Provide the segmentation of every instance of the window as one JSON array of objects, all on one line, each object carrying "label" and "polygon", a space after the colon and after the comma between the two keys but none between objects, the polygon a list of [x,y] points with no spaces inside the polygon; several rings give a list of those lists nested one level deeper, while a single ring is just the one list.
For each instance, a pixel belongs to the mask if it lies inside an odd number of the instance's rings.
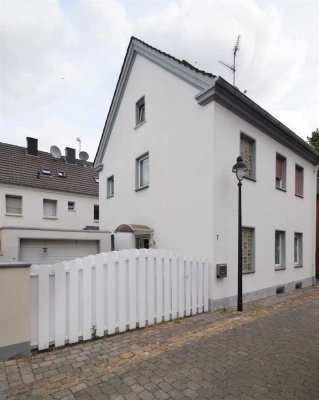
[{"label": "window", "polygon": [[245,163],[247,167],[247,171],[246,171],[244,176],[248,178],[254,179],[256,178],[255,163],[255,140],[254,140],[243,134],[241,134],[240,143],[240,152],[244,162]]},{"label": "window", "polygon": [[275,265],[276,269],[281,269],[285,268],[285,232],[283,231],[275,231]]},{"label": "window", "polygon": [[58,170],[57,173],[58,176],[61,177],[66,177],[66,174],[64,170]]},{"label": "window", "polygon": [[136,104],[136,126],[140,124],[145,121],[145,97],[143,96]]},{"label": "window", "polygon": [[94,220],[97,221],[99,220],[99,205],[94,205]]},{"label": "window", "polygon": [[107,178],[107,198],[113,197],[114,195],[114,175]]},{"label": "window", "polygon": [[42,173],[43,175],[47,175],[49,176],[51,175],[51,171],[49,167],[44,166],[43,168],[42,166]]},{"label": "window", "polygon": [[255,248],[254,239],[254,228],[250,228],[244,227],[242,229],[242,269],[243,273],[254,272],[254,267],[255,269],[254,262],[255,255],[254,246]]},{"label": "window", "polygon": [[284,190],[286,190],[286,158],[278,154],[276,156],[276,188]]},{"label": "window", "polygon": [[68,211],[75,211],[75,202],[73,201],[68,201]]},{"label": "window", "polygon": [[149,154],[147,153],[137,159],[136,162],[136,190],[137,190],[149,187]]},{"label": "window", "polygon": [[22,215],[22,196],[8,195],[6,195],[6,213],[9,214]]},{"label": "window", "polygon": [[299,267],[302,266],[303,262],[302,258],[303,248],[303,237],[302,233],[295,233],[294,236],[294,263],[295,267]]},{"label": "window", "polygon": [[140,249],[144,248],[149,249],[149,239],[150,241],[149,237],[137,237],[136,240],[136,248],[139,249]]},{"label": "window", "polygon": [[43,199],[43,216],[46,218],[56,218],[57,214],[57,201],[55,200]]},{"label": "window", "polygon": [[298,196],[303,196],[303,168],[297,165],[295,167],[295,194]]}]

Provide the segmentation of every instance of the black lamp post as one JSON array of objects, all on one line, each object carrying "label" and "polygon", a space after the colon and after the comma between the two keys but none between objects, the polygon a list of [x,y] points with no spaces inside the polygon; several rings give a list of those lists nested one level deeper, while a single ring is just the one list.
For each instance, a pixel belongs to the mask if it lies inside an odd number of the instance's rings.
[{"label": "black lamp post", "polygon": [[242,156],[237,156],[237,163],[232,167],[232,172],[235,173],[238,180],[238,290],[237,307],[237,311],[243,311],[242,288],[242,218],[241,195],[241,191],[242,181],[244,174],[247,170],[247,167],[243,160]]}]

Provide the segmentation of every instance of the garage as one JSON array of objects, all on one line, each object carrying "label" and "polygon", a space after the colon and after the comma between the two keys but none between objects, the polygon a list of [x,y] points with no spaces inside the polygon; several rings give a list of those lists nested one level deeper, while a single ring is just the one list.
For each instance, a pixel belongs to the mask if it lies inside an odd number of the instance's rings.
[{"label": "garage", "polygon": [[93,255],[99,253],[99,241],[95,240],[60,240],[28,239],[20,239],[20,261],[33,264],[52,264],[77,258],[81,258],[89,255]]}]

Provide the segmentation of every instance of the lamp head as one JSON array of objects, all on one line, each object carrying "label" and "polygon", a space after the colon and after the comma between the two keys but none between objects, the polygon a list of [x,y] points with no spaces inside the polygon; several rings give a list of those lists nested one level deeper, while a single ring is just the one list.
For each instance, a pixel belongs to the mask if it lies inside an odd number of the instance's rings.
[{"label": "lamp head", "polygon": [[247,170],[248,169],[241,156],[238,156],[237,159],[237,163],[233,166],[232,171],[234,173],[236,173],[236,178],[237,176],[238,181],[242,181],[244,174]]}]

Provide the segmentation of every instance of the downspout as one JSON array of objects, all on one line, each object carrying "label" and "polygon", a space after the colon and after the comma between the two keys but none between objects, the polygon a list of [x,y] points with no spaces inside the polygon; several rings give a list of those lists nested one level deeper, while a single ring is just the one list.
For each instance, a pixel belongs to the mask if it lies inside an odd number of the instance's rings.
[{"label": "downspout", "polygon": [[314,237],[313,244],[313,255],[312,253],[313,260],[313,264],[312,283],[314,287],[316,284],[316,256],[317,244],[317,240],[319,240],[316,235],[317,233],[317,217],[316,213],[317,207],[317,188],[319,173],[319,164],[317,165],[316,165],[314,169],[315,175],[315,184],[314,182],[315,188],[314,204],[313,211],[313,239]]}]

